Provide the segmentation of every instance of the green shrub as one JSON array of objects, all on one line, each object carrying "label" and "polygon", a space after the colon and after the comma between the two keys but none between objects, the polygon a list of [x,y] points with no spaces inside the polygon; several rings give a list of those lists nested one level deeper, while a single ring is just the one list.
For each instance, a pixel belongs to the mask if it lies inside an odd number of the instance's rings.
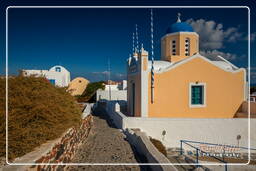
[{"label": "green shrub", "polygon": [[154,139],[150,137],[150,140],[152,143],[158,150],[160,152],[164,155],[167,156],[167,152],[165,147],[162,143],[162,142],[156,139]]},{"label": "green shrub", "polygon": [[[49,81],[44,78],[28,77],[20,77],[9,78],[8,83],[8,146],[9,158],[12,159],[23,155],[31,151],[36,147],[45,142],[57,138],[69,128],[71,127],[80,125],[80,121],[81,111],[74,98],[67,92],[65,88],[58,88],[50,84]],[[1,117],[0,124],[1,122],[0,131],[0,156],[5,156],[5,83],[5,79],[1,78],[0,81],[0,113]]]},{"label": "green shrub", "polygon": [[104,91],[105,87],[104,82],[102,81],[98,82],[96,82],[90,83],[88,84],[85,90],[81,96],[77,96],[77,101],[80,102],[85,102],[89,101],[91,97],[95,94],[98,89],[103,89]]}]

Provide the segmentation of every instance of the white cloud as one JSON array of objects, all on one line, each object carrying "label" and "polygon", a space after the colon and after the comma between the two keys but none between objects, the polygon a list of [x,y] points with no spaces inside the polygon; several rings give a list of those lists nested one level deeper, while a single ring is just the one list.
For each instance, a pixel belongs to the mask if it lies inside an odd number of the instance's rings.
[{"label": "white cloud", "polygon": [[196,20],[190,19],[186,21],[194,28],[194,31],[198,33],[200,37],[200,46],[201,50],[207,50],[220,49],[224,47],[224,42],[235,42],[238,40],[242,40],[244,35],[244,33],[239,32],[238,28],[232,27],[229,28],[225,30],[224,31],[223,26],[221,23],[217,23],[214,21],[207,21],[203,19]]},{"label": "white cloud", "polygon": [[[238,57],[236,54],[226,53],[216,50],[210,50],[206,51],[200,51],[200,53],[201,55],[209,58],[209,59],[216,60],[218,55],[221,56],[226,59],[230,61],[237,59]],[[240,58],[242,58],[246,56],[244,55],[243,55],[239,57]]]},{"label": "white cloud", "polygon": [[[109,71],[104,71],[100,72],[93,72],[87,73],[86,72],[85,77],[91,81],[96,81],[107,80],[109,75]],[[126,79],[126,74],[119,73],[115,72],[111,72],[110,75],[110,79],[114,81],[118,81]]]},{"label": "white cloud", "polygon": [[103,71],[101,72],[92,72],[92,74],[102,74],[105,75],[103,74],[108,75],[109,73],[109,71]]},{"label": "white cloud", "polygon": [[252,33],[251,32],[250,39],[251,41],[255,41],[256,37],[256,32]]}]

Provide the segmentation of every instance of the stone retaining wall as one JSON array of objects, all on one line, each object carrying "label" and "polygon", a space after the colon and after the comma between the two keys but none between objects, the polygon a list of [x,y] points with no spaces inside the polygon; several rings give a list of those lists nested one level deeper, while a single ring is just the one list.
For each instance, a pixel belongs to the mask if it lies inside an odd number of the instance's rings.
[{"label": "stone retaining wall", "polygon": [[[92,125],[93,119],[92,115],[90,115],[83,119],[81,126],[78,128],[70,128],[57,144],[55,144],[53,148],[45,155],[44,155],[35,161],[35,163],[52,163],[56,164],[61,163],[66,163],[70,162],[77,150],[80,144],[81,144],[85,141],[89,134]],[[65,165],[49,165],[45,164],[47,165],[39,165],[30,167],[29,170],[59,170],[59,169],[63,170],[65,167]]]}]

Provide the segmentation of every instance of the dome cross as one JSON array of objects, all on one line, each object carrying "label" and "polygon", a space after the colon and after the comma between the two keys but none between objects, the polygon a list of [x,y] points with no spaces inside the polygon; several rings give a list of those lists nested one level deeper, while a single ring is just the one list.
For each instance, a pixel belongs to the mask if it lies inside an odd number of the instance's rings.
[{"label": "dome cross", "polygon": [[182,13],[178,13],[177,16],[177,23],[181,22],[180,18],[181,14]]}]

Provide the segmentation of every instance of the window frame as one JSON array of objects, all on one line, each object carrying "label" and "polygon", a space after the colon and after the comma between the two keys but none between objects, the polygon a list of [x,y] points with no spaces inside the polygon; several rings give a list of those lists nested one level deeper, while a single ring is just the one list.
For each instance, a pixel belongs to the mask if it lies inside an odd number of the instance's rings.
[{"label": "window frame", "polygon": [[190,54],[190,39],[191,38],[187,37],[185,39],[185,56],[189,56]]},{"label": "window frame", "polygon": [[176,41],[177,40],[174,39],[170,40],[170,49],[171,47],[170,54],[171,54],[175,56],[176,54]]},{"label": "window frame", "polygon": [[[189,107],[192,108],[199,108],[206,107],[206,83],[196,83],[192,82],[194,83],[189,83]],[[192,86],[203,86],[203,104],[192,104]]]},{"label": "window frame", "polygon": [[61,67],[55,67],[55,72],[61,72]]}]

